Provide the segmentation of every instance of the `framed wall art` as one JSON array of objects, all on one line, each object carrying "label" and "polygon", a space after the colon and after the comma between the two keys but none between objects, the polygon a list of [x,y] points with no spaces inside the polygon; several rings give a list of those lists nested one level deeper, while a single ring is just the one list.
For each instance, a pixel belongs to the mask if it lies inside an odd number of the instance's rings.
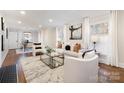
[{"label": "framed wall art", "polygon": [[4,51],[4,38],[2,34],[1,37],[1,51]]},{"label": "framed wall art", "polygon": [[91,25],[91,33],[94,34],[108,34],[108,23],[106,22],[104,23],[102,23]]},{"label": "framed wall art", "polygon": [[1,30],[4,31],[4,20],[2,16],[1,19]]},{"label": "framed wall art", "polygon": [[8,28],[6,28],[6,39],[8,39]]},{"label": "framed wall art", "polygon": [[70,35],[70,40],[81,40],[82,38],[82,24],[79,24],[75,25],[71,25],[69,28],[69,30],[71,34]]}]

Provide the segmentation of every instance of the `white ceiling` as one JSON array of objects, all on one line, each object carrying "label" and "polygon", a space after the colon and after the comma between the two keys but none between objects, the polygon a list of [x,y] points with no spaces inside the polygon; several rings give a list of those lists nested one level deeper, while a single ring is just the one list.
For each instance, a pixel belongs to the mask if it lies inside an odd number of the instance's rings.
[{"label": "white ceiling", "polygon": [[[1,10],[0,13],[1,15],[5,17],[5,20],[8,27],[13,28],[19,28],[29,30],[39,29],[39,25],[42,25],[43,29],[45,27],[51,27],[62,26],[62,25],[70,23],[77,20],[81,20],[83,17],[90,16],[95,16],[104,15],[109,13],[109,11],[97,10],[25,10],[26,14],[21,16],[20,11],[14,10],[4,10],[6,11]],[[49,23],[48,19],[53,19],[53,22],[51,23]],[[18,24],[18,21],[22,21],[22,24]]]}]

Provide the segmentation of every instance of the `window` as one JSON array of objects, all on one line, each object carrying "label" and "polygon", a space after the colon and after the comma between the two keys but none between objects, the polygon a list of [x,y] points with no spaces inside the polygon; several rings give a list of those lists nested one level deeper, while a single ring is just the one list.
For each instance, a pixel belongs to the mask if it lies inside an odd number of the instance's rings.
[{"label": "window", "polygon": [[30,32],[24,32],[24,40],[28,42],[32,42],[32,33]]}]

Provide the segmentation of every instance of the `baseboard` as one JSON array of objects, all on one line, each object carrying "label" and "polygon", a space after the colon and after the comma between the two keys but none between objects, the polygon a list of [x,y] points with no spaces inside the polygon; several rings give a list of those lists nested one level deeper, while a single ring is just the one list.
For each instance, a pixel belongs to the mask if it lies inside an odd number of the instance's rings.
[{"label": "baseboard", "polygon": [[118,66],[121,68],[124,68],[124,62],[119,62]]},{"label": "baseboard", "polygon": [[99,61],[99,63],[103,63],[104,64],[109,65],[109,62],[107,61]]},{"label": "baseboard", "polygon": [[3,53],[6,53],[2,56],[0,66],[1,67],[8,53],[8,50],[7,50]]}]

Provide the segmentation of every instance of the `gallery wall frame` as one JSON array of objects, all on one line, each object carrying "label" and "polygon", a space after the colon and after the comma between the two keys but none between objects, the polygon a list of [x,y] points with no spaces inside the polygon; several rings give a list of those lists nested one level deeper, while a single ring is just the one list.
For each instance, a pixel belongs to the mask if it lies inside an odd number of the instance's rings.
[{"label": "gallery wall frame", "polygon": [[8,39],[8,28],[6,28],[6,39]]},{"label": "gallery wall frame", "polygon": [[4,19],[5,18],[1,17],[1,30],[4,31]]},{"label": "gallery wall frame", "polygon": [[1,51],[4,51],[4,37],[5,36],[1,35]]}]

